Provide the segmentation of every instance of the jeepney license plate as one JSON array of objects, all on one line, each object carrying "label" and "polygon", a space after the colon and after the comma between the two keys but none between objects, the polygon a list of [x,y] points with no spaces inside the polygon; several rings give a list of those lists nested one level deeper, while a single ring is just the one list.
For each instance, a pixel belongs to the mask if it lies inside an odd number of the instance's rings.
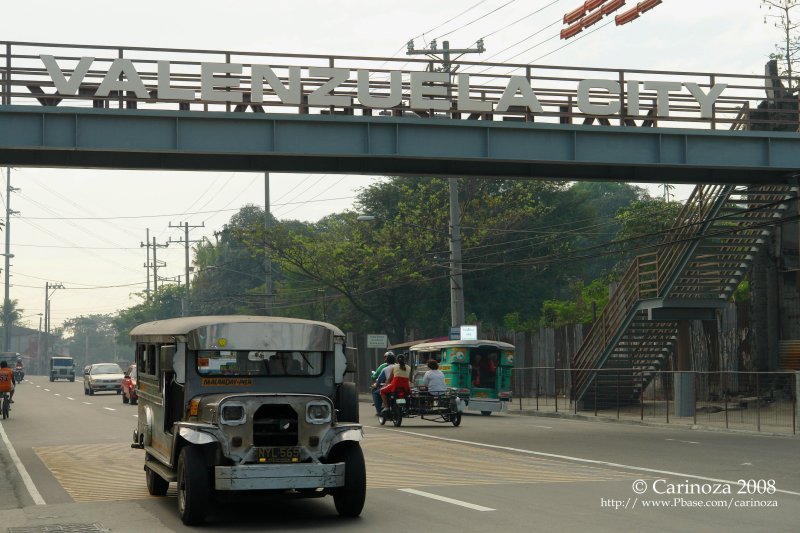
[{"label": "jeepney license plate", "polygon": [[269,447],[265,448],[258,448],[258,463],[286,463],[299,462],[301,449],[300,447]]}]

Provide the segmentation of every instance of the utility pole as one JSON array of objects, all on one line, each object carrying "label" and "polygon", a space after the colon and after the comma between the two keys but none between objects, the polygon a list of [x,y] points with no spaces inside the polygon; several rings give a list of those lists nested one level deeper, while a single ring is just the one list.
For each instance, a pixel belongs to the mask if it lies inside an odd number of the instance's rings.
[{"label": "utility pole", "polygon": [[[457,177],[449,177],[448,182],[450,197],[450,229],[449,236],[450,258],[450,277],[451,327],[459,327],[465,323],[465,312],[463,286],[459,204],[457,182]],[[429,49],[415,50],[413,39],[407,43],[407,55],[418,55],[423,54],[438,60],[441,64],[441,71],[449,74],[450,82],[447,88],[449,101],[452,101],[452,90],[453,82],[452,77],[459,67],[453,68],[451,54],[459,54],[459,56],[469,53],[483,53],[485,49],[483,39],[478,39],[476,49],[451,49],[448,41],[444,41],[442,51],[438,50],[436,40],[431,41]],[[437,55],[441,52],[441,58]]]},{"label": "utility pole", "polygon": [[146,297],[149,302],[151,296],[150,285],[150,244],[149,227],[146,230],[146,238],[145,242],[140,243],[140,247],[146,247],[147,249],[146,263],[145,264],[147,280]]},{"label": "utility pole", "polygon": [[160,265],[157,259],[157,248],[167,248],[169,243],[163,244],[157,244],[156,237],[152,237],[153,261],[152,267],[153,271],[153,299],[155,300],[157,294],[158,280],[158,276],[157,272],[159,267],[166,266],[166,262],[162,261]]},{"label": "utility pole", "polygon": [[170,221],[169,228],[175,228],[184,227],[184,236],[183,240],[174,240],[170,238],[168,244],[173,242],[180,243],[184,243],[185,247],[185,297],[182,309],[182,316],[188,316],[190,312],[190,243],[202,242],[202,240],[189,241],[189,229],[199,228],[204,227],[204,222],[198,226],[190,226],[187,221],[174,227]]},{"label": "utility pole", "polygon": [[269,173],[265,172],[264,178],[265,196],[265,212],[264,227],[265,231],[264,250],[265,258],[264,262],[265,270],[265,313],[268,317],[272,315],[272,278],[271,257],[268,242],[267,243],[269,230],[271,226],[270,197]]},{"label": "utility pole", "polygon": [[49,336],[51,320],[50,307],[50,302],[51,290],[55,291],[57,289],[65,289],[62,283],[52,283],[46,282],[45,293],[45,329],[44,352],[44,357],[47,357],[49,346]]},{"label": "utility pole", "polygon": [[5,277],[4,303],[3,308],[4,338],[3,351],[10,351],[11,324],[10,273],[10,260],[13,256],[10,252],[10,215],[19,213],[12,210],[10,196],[12,192],[20,190],[11,186],[11,168],[7,166],[6,210],[5,227],[5,269],[4,273]]}]

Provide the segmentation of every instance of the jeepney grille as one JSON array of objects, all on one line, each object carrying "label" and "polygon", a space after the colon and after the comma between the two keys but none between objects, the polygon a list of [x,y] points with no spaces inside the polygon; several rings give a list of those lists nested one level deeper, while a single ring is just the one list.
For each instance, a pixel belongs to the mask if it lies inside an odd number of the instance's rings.
[{"label": "jeepney grille", "polygon": [[258,408],[253,419],[253,446],[296,446],[298,442],[298,415],[290,405],[267,404]]}]

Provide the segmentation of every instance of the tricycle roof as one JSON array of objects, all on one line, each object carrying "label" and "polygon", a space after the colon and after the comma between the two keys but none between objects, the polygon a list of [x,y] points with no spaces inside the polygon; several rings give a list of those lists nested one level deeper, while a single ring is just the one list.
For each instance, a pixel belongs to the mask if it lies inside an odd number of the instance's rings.
[{"label": "tricycle roof", "polygon": [[447,341],[429,342],[417,344],[410,347],[410,351],[427,352],[438,351],[445,348],[449,348],[464,347],[468,348],[491,347],[506,350],[514,350],[515,346],[506,342],[490,340],[449,340]]}]

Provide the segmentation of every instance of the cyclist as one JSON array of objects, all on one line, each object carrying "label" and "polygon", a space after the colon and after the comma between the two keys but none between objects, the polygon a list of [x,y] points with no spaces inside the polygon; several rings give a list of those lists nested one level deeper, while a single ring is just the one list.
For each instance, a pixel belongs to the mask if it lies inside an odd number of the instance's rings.
[{"label": "cyclist", "polygon": [[5,361],[0,361],[0,393],[8,392],[10,403],[14,403],[13,396],[14,396],[15,382],[13,371],[8,367],[8,363]]}]

